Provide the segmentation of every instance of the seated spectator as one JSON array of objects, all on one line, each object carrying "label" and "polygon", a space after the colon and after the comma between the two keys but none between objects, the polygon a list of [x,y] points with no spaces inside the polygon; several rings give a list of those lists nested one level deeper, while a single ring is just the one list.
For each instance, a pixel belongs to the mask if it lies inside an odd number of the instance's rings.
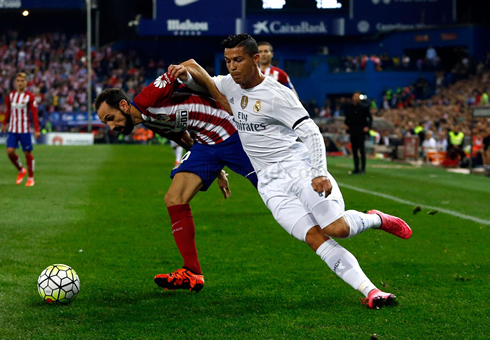
[{"label": "seated spectator", "polygon": [[429,130],[426,133],[426,135],[424,140],[422,143],[422,148],[424,151],[429,150],[436,150],[437,148],[437,144],[435,139],[433,136],[433,131]]}]

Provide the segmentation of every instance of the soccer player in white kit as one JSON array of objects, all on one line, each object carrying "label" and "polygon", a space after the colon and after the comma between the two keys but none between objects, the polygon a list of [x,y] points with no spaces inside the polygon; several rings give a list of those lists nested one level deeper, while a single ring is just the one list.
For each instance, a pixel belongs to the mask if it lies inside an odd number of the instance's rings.
[{"label": "soccer player in white kit", "polygon": [[[370,308],[377,308],[394,303],[395,295],[378,290],[363,272],[354,256],[332,238],[349,238],[371,228],[378,228],[404,239],[410,238],[412,234],[410,227],[401,219],[373,209],[366,214],[351,210],[345,211],[343,197],[335,180],[327,170],[325,147],[321,133],[292,91],[273,79],[262,74],[257,65],[259,58],[257,42],[247,34],[232,35],[223,41],[225,60],[230,75],[211,78],[195,61],[190,60],[180,65],[171,65],[167,71],[192,88],[201,85],[223,105],[231,110],[238,129],[243,147],[250,159],[258,177],[258,190],[261,197],[279,224],[294,237],[307,243],[340,278],[367,297],[360,300]],[[298,136],[303,143],[297,141]]]}]

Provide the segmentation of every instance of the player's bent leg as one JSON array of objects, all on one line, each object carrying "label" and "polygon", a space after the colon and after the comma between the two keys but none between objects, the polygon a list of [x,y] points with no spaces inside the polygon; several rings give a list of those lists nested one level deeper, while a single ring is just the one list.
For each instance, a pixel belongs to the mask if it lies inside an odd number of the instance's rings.
[{"label": "player's bent leg", "polygon": [[349,210],[344,213],[342,217],[324,228],[325,233],[331,237],[342,238],[348,238],[356,235],[363,232],[368,229],[374,228],[375,230],[381,226],[381,218],[377,215],[372,215],[366,214],[353,210]]},{"label": "player's bent leg", "polygon": [[412,230],[405,221],[400,218],[382,212],[377,210],[369,210],[368,214],[380,216],[381,220],[381,224],[380,229],[403,239],[409,239],[412,235]]},{"label": "player's bent leg", "polygon": [[370,228],[379,228],[381,225],[381,220],[378,215],[371,215],[352,210],[345,211],[343,199],[337,184],[331,179],[332,186],[334,189],[328,199],[319,197],[317,193],[312,190],[311,185],[306,186],[301,190],[300,197],[305,206],[311,211],[314,217],[318,222],[327,236],[335,238],[348,238],[356,235]]},{"label": "player's bent leg", "polygon": [[169,188],[165,196],[165,203],[167,207],[184,204],[189,204],[193,197],[199,192],[203,185],[202,179],[197,175],[193,173],[187,172],[180,172],[175,175]]},{"label": "player's bent leg", "polygon": [[204,280],[198,258],[197,249],[195,241],[195,227],[191,210],[189,204],[192,199],[199,191],[203,184],[201,178],[193,173],[183,172],[176,174],[168,191],[165,196],[165,200],[171,221],[174,239],[184,261],[184,268],[179,269],[172,273],[155,275],[154,282],[161,287],[168,289],[187,289],[195,291],[201,290],[204,286]]},{"label": "player's bent leg", "polygon": [[371,308],[378,309],[383,306],[393,304],[395,297],[393,294],[381,292],[369,279],[362,270],[356,258],[347,250],[340,245],[333,239],[329,239],[322,244],[316,251],[316,252],[335,274],[352,287],[364,294],[367,298],[361,299],[361,302]]},{"label": "player's bent leg", "polygon": [[323,229],[323,233],[328,236],[330,237],[337,238],[348,238],[350,233],[350,229],[349,225],[347,221],[344,217],[341,217],[324,228]]}]

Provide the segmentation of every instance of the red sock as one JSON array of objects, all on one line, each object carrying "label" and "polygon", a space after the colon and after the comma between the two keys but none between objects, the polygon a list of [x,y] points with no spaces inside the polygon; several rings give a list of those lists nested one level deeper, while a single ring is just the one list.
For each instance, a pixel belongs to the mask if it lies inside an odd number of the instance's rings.
[{"label": "red sock", "polygon": [[28,172],[29,177],[32,178],[34,175],[34,157],[30,153],[26,158],[26,160]]},{"label": "red sock", "polygon": [[8,154],[9,158],[14,165],[18,170],[19,171],[21,171],[23,167],[22,168],[22,163],[20,161],[18,156],[14,153],[15,154]]},{"label": "red sock", "polygon": [[196,274],[200,274],[202,273],[198,258],[195,240],[195,228],[193,218],[189,204],[185,204],[181,205],[176,205],[167,208],[171,219],[173,236],[181,254],[184,260],[184,266]]}]

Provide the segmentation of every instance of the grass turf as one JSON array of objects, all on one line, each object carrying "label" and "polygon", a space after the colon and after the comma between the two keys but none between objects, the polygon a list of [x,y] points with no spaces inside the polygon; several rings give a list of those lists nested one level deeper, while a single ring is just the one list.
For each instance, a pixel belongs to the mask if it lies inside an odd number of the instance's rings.
[{"label": "grass turf", "polygon": [[[14,185],[16,173],[5,155],[0,164],[0,339],[15,339],[183,338],[298,339],[369,339],[375,332],[379,339],[487,339],[490,332],[488,295],[490,276],[488,257],[489,226],[441,213],[431,216],[425,210],[413,216],[411,206],[342,187],[347,209],[365,210],[375,208],[401,216],[413,227],[414,235],[407,242],[380,231],[370,231],[351,239],[338,241],[356,256],[365,272],[377,286],[398,296],[399,306],[372,311],[359,304],[361,295],[333,274],[307,246],[291,237],[276,223],[258,195],[247,181],[237,176],[230,175],[232,198],[224,201],[215,183],[207,193],[199,193],[191,204],[196,224],[198,249],[207,284],[201,293],[163,291],[152,282],[154,274],[172,271],[183,264],[174,242],[163,196],[170,183],[168,175],[173,163],[173,155],[169,147],[115,145],[84,147],[36,146],[36,185],[31,188]],[[328,167],[339,183],[379,192],[422,204],[436,206],[488,220],[490,201],[490,178],[452,174],[439,169],[403,166],[381,161],[369,161],[366,176],[347,176],[352,160],[331,157]],[[81,277],[80,295],[69,305],[46,305],[37,294],[37,277],[46,266],[62,262],[73,267]]]}]

